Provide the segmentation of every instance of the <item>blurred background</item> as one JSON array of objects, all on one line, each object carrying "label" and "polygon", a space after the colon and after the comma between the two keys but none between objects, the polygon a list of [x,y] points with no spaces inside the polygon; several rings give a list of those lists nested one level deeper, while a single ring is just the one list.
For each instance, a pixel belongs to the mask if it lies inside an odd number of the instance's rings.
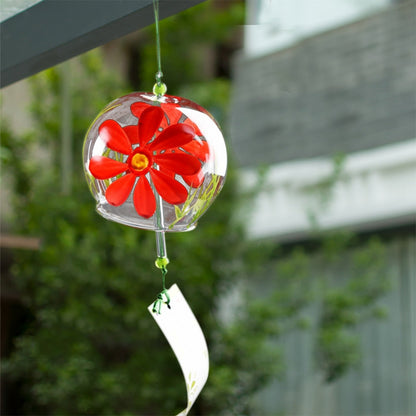
[{"label": "blurred background", "polygon": [[[416,258],[415,254],[416,172],[416,0],[209,0],[161,21],[162,65],[169,94],[183,96],[205,106],[221,124],[228,146],[230,166],[224,190],[193,232],[167,235],[169,264],[168,285],[177,282],[203,328],[210,353],[210,377],[190,415],[409,416],[416,415]],[[154,234],[106,221],[95,212],[93,199],[84,180],[81,157],[83,139],[90,123],[108,102],[132,91],[150,91],[157,67],[153,26],[130,34],[1,90],[1,411],[6,415],[169,415],[185,408],[186,389],[176,359],[146,308],[160,290],[160,272],[153,266],[155,257]]]}]

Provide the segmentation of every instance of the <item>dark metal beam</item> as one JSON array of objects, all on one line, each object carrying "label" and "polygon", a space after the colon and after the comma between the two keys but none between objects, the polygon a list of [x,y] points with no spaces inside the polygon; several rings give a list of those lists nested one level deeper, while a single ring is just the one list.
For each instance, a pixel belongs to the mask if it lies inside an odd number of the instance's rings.
[{"label": "dark metal beam", "polygon": [[[1,45],[1,67],[0,87],[6,86],[96,47],[154,23],[153,6],[153,0],[44,0],[0,23]],[[159,0],[160,6],[160,19],[176,14],[206,0]]]}]

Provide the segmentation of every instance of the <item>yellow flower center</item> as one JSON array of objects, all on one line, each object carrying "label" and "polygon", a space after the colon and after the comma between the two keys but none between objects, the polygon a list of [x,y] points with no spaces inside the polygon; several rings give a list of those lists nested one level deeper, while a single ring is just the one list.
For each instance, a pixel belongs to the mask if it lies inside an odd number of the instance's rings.
[{"label": "yellow flower center", "polygon": [[135,170],[140,171],[141,171],[147,168],[149,164],[149,160],[147,156],[141,153],[137,153],[132,157],[131,161],[131,165]]}]

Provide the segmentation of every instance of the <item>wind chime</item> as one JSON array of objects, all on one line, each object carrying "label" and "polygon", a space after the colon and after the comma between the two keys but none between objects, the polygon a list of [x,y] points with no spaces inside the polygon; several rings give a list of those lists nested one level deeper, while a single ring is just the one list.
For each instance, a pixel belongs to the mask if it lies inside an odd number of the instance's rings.
[{"label": "wind chime", "polygon": [[83,151],[83,162],[87,183],[97,203],[97,212],[106,219],[137,228],[155,231],[157,257],[155,263],[162,274],[162,290],[148,308],[170,344],[180,364],[185,380],[188,398],[186,408],[178,415],[186,415],[202,389],[208,376],[209,362],[207,346],[201,329],[184,297],[176,284],[166,289],[165,282],[169,260],[167,254],[165,232],[181,232],[194,229],[199,219],[211,205],[223,186],[227,167],[227,155],[223,136],[217,123],[207,110],[185,98],[167,95],[167,88],[162,79],[159,25],[159,0],[153,0],[156,34],[157,70],[152,93],[135,92],[116,99],[107,105],[98,115],[89,128],[85,139]]}]

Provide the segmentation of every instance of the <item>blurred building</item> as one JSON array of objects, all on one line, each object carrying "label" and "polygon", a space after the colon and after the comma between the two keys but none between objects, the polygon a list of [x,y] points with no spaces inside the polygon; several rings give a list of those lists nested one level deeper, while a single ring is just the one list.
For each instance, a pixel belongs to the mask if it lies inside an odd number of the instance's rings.
[{"label": "blurred building", "polygon": [[[259,414],[330,415],[416,415],[416,269],[415,246],[416,180],[416,1],[296,0],[247,0],[248,13],[244,49],[236,59],[231,125],[234,154],[241,166],[244,184],[255,184],[258,166],[268,166],[265,186],[257,197],[248,220],[248,230],[253,238],[274,240],[279,244],[302,243],[310,238],[311,216],[321,229],[347,228],[356,232],[385,236],[387,263],[394,282],[392,291],[383,301],[390,315],[382,322],[371,322],[361,329],[363,365],[333,384],[325,384],[317,375],[313,364],[312,335],[298,335],[286,340],[288,367],[285,379],[274,383],[258,397]],[[336,180],[325,199],[318,191],[335,176]]]}]

